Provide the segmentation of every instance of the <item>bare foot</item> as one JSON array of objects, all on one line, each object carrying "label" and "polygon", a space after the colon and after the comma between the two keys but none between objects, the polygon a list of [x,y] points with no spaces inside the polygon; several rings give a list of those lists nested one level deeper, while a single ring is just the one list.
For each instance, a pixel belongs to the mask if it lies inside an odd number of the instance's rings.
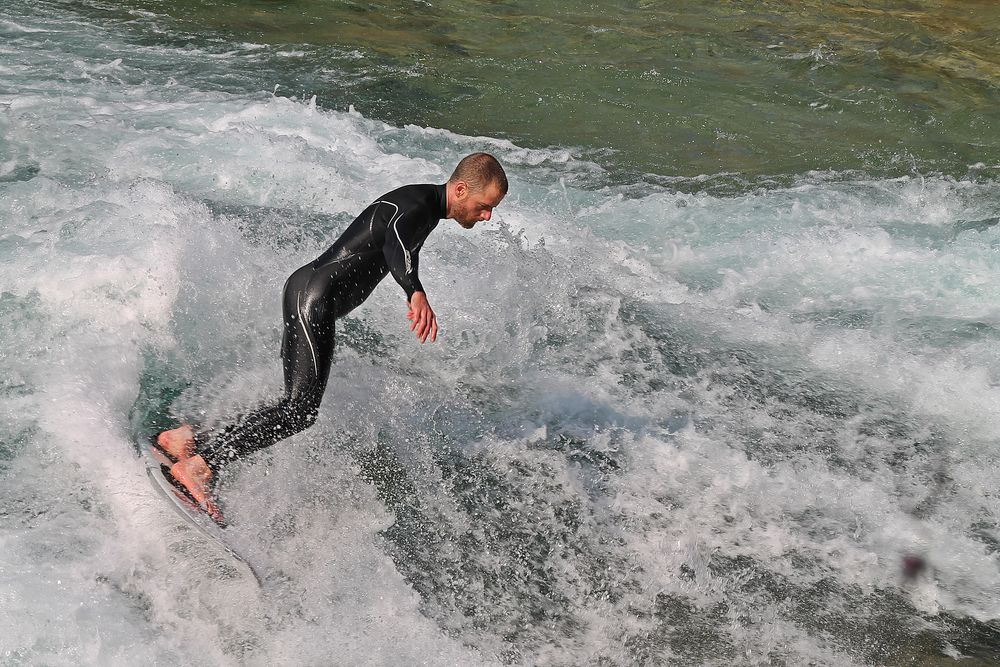
[{"label": "bare foot", "polygon": [[179,461],[170,468],[171,475],[184,486],[212,519],[221,524],[225,521],[222,514],[211,500],[208,485],[212,476],[211,470],[200,455],[193,455]]},{"label": "bare foot", "polygon": [[187,424],[182,424],[180,427],[170,430],[162,432],[157,436],[157,443],[161,449],[165,451],[177,460],[184,460],[194,455],[194,433],[192,427]]}]

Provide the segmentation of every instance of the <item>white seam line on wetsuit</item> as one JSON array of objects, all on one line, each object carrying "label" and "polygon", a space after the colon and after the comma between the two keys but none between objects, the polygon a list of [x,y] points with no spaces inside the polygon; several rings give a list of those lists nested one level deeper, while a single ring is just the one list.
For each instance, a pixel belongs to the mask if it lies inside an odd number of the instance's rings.
[{"label": "white seam line on wetsuit", "polygon": [[381,200],[377,200],[377,204],[385,203],[394,206],[396,212],[390,219],[388,226],[392,226],[402,249],[404,254],[405,271],[406,275],[411,273],[411,259],[409,250],[407,249],[399,235],[397,223],[402,216],[397,205],[391,201]]},{"label": "white seam line on wetsuit", "polygon": [[391,222],[393,226],[397,239],[399,242],[404,254],[405,268],[405,272],[407,275],[412,272],[410,251],[405,246],[399,234],[397,222],[403,216],[399,215]]},{"label": "white seam line on wetsuit", "polygon": [[297,308],[301,326],[306,337],[307,342],[309,345],[314,365],[314,370],[317,377],[319,376],[318,364],[311,338],[305,324],[305,317],[301,308],[301,293],[297,295]]},{"label": "white seam line on wetsuit", "polygon": [[383,203],[381,200],[375,202],[375,206],[372,213],[370,220],[369,233],[373,235],[373,228],[374,218],[380,204]]}]

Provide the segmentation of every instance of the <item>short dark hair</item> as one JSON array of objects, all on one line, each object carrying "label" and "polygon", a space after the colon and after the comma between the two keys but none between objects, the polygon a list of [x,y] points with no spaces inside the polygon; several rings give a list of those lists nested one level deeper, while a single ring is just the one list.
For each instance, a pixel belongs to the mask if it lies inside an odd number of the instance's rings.
[{"label": "short dark hair", "polygon": [[488,153],[478,152],[466,156],[459,162],[448,182],[465,181],[473,191],[480,191],[491,183],[496,184],[502,195],[506,195],[508,188],[508,181],[504,170],[497,159]]}]

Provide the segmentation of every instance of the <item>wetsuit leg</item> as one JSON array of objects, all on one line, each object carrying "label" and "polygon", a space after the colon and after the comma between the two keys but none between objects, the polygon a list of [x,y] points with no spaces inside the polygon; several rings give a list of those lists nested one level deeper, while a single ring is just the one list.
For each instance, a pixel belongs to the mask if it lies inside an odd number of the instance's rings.
[{"label": "wetsuit leg", "polygon": [[238,424],[227,427],[197,451],[213,469],[229,460],[242,457],[310,427],[316,420],[333,359],[335,322],[337,311],[334,290],[330,289],[330,276],[320,275],[310,263],[294,272],[286,283],[283,296],[284,331],[282,353],[286,395],[276,403],[262,408],[246,416]]}]

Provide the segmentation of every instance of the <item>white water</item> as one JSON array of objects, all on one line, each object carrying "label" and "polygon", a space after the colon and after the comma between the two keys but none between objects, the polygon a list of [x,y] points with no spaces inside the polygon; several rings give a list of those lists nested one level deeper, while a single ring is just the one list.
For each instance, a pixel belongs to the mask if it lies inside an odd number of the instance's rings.
[{"label": "white water", "polygon": [[[997,185],[919,176],[884,182],[809,173],[790,188],[722,197],[638,187],[592,188],[600,169],[563,151],[528,151],[502,142],[380,122],[254,91],[224,94],[196,77],[164,85],[163,72],[199,61],[199,54],[133,47],[94,26],[37,17],[16,8],[0,12],[0,365],[0,664],[568,664],[641,662],[679,664],[853,664],[949,649],[948,618],[995,619],[1000,612],[998,465],[998,278]],[[496,222],[468,233],[445,221],[422,251],[422,274],[443,329],[439,344],[421,347],[408,334],[399,290],[389,281],[341,327],[337,362],[318,425],[232,471],[224,487],[235,542],[268,570],[263,588],[184,528],[151,490],[130,442],[128,414],[144,374],[161,367],[193,384],[173,405],[177,415],[213,423],[280,391],[278,297],[287,273],[318,254],[368,201],[403,182],[441,182],[461,154],[484,148],[498,154],[513,180]],[[923,556],[932,568],[914,584],[903,582],[899,562],[907,553]]]}]

